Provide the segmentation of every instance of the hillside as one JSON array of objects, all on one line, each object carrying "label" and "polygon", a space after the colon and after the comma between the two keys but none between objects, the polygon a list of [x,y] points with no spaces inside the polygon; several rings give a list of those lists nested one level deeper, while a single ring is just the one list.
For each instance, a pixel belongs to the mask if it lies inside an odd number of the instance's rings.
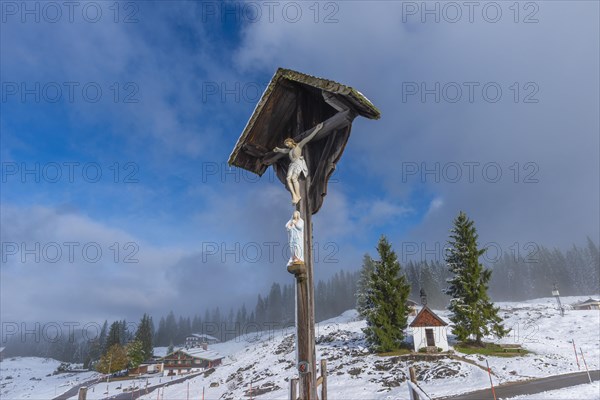
[{"label": "hillside", "polygon": [[82,382],[93,378],[99,374],[94,372],[68,373],[55,373],[61,364],[61,362],[53,359],[34,357],[15,357],[4,359],[0,364],[0,398],[13,400],[22,399],[50,399],[65,392],[72,387]]},{"label": "hillside", "polygon": [[[484,367],[487,359],[493,372],[494,385],[503,383],[578,371],[571,340],[583,349],[589,369],[600,369],[600,313],[596,311],[575,311],[568,308],[564,318],[559,315],[553,297],[522,302],[498,302],[507,326],[512,329],[510,335],[497,343],[520,343],[530,354],[508,358],[458,354],[434,361],[407,360],[397,356],[383,357],[371,354],[366,349],[362,332],[365,322],[358,319],[356,311],[352,310],[317,325],[317,359],[328,359],[329,381],[329,397],[333,399],[409,399],[406,381],[409,366],[414,366],[421,386],[431,397],[440,397],[489,387],[489,379]],[[289,379],[295,375],[294,328],[250,334],[225,343],[216,344],[210,347],[227,356],[223,365],[189,380],[190,398],[201,398],[203,387],[206,399],[234,399],[245,398],[251,382],[256,391],[254,398],[267,399],[287,399],[289,388]],[[29,357],[6,358],[0,365],[0,396],[7,399],[50,399],[83,381],[92,379],[98,375],[92,372],[53,374],[61,364],[57,360]],[[170,381],[170,377],[148,376],[138,380],[103,383],[90,387],[88,400],[101,399],[117,394],[129,386],[162,385]],[[188,386],[186,382],[163,388],[160,393],[164,399],[187,399]],[[599,386],[595,385],[584,385],[570,392],[570,398],[591,399]],[[560,399],[569,389],[543,394],[549,398]],[[564,304],[571,304],[589,296],[563,298]],[[148,400],[157,399],[156,391],[141,398]],[[437,311],[439,315],[447,320],[447,312]],[[451,335],[450,341],[451,347],[455,342]],[[158,353],[167,349],[156,349]]]},{"label": "hillside", "polygon": [[[317,325],[317,359],[327,358],[329,373],[329,397],[351,399],[408,399],[406,380],[408,366],[416,367],[419,383],[432,397],[456,394],[489,387],[489,378],[484,368],[486,358],[476,355],[455,355],[463,358],[447,358],[433,362],[404,360],[399,357],[381,357],[367,352],[361,330],[366,324],[358,319],[355,311],[348,311],[340,316]],[[498,302],[507,327],[514,329],[509,336],[497,343],[518,343],[532,353],[512,358],[487,357],[496,384],[577,371],[578,369],[573,351],[572,338],[583,349],[589,369],[598,369],[600,356],[600,313],[596,311],[574,311],[568,309],[564,318],[559,315],[553,297],[520,302]],[[263,399],[279,399],[288,397],[290,377],[294,376],[295,358],[293,328],[286,331],[263,332],[244,336],[232,341],[211,346],[216,350],[228,356],[224,364],[207,377],[200,376],[189,381],[190,398],[200,398],[204,386],[206,399],[238,399],[244,397],[250,383],[262,393],[257,397]],[[164,388],[164,399],[185,399],[189,385],[185,383]],[[563,298],[563,304],[570,304],[590,296]],[[156,398],[156,392],[141,398],[149,400]],[[439,311],[439,315],[447,319],[446,311]]]}]

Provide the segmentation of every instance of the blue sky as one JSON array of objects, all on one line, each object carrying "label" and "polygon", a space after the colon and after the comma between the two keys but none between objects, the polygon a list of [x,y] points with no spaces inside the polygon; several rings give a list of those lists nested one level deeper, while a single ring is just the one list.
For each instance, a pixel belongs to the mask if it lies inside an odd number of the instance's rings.
[{"label": "blue sky", "polygon": [[[1,287],[3,318],[15,320],[137,318],[144,312],[202,312],[204,307],[246,301],[253,307],[255,293],[267,290],[272,281],[290,282],[283,253],[270,258],[268,243],[286,244],[284,225],[290,214],[289,195],[270,170],[260,180],[244,171],[227,169],[226,162],[262,91],[279,66],[347,83],[364,93],[383,113],[380,121],[357,119],[323,208],[314,219],[318,248],[317,276],[325,277],[340,269],[358,269],[362,254],[373,251],[379,235],[386,234],[399,252],[414,244],[426,249],[444,243],[453,218],[463,209],[476,221],[482,243],[495,242],[505,249],[515,243],[524,248],[528,242],[561,247],[599,237],[598,3],[561,1],[518,3],[478,3],[471,16],[467,8],[451,9],[443,3],[427,2],[438,14],[425,14],[420,2],[275,2],[273,10],[257,2],[138,2],[82,2],[72,13],[58,3],[29,2],[29,14],[21,2],[3,2],[0,44],[2,93],[0,118],[2,170],[1,211],[3,253]],[[100,247],[103,257],[92,263],[80,251],[86,244]],[[66,242],[78,242],[73,261],[68,259]],[[55,242],[64,253],[54,261]]]}]

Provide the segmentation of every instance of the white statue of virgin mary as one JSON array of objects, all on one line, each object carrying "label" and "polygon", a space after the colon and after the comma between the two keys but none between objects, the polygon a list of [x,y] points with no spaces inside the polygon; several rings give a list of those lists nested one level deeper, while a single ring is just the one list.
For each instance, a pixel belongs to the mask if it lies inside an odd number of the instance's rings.
[{"label": "white statue of virgin mary", "polygon": [[300,215],[299,211],[294,211],[291,219],[287,222],[286,227],[288,234],[290,250],[290,259],[287,265],[298,264],[304,263],[304,222]]}]

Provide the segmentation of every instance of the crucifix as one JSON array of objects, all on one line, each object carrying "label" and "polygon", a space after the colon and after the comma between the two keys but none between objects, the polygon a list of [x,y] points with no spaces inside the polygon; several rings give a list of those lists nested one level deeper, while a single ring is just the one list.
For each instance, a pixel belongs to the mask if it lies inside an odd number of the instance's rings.
[{"label": "crucifix", "polygon": [[[381,113],[364,95],[350,87],[330,80],[319,78],[294,71],[280,68],[273,76],[230,155],[229,164],[262,175],[269,166],[273,167],[279,179],[290,193],[293,209],[291,218],[285,225],[288,235],[291,256],[286,269],[294,275],[296,283],[296,325],[297,371],[299,375],[299,400],[317,400],[317,382],[323,382],[322,378],[317,379],[315,345],[314,294],[312,241],[312,216],[320,210],[327,192],[327,183],[333,173],[347,143],[354,118],[359,115],[371,119],[378,119]],[[326,400],[326,385],[322,383],[321,400]],[[290,392],[292,400],[297,400],[294,385]]]},{"label": "crucifix", "polygon": [[291,138],[285,139],[284,143],[287,148],[283,148],[275,147],[273,151],[280,153],[289,154],[290,162],[287,173],[287,184],[292,196],[292,204],[295,205],[301,200],[299,183],[298,179],[302,173],[306,178],[308,175],[308,168],[302,154],[302,150],[307,143],[322,129],[324,123],[320,123],[310,134],[299,143],[297,143]]}]

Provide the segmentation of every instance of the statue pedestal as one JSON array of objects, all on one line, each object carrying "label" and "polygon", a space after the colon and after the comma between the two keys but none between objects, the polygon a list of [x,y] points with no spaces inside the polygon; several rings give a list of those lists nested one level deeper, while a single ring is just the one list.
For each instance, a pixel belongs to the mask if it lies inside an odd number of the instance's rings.
[{"label": "statue pedestal", "polygon": [[305,280],[307,276],[307,269],[305,263],[300,261],[297,261],[287,266],[287,271],[292,274],[299,280]]}]

